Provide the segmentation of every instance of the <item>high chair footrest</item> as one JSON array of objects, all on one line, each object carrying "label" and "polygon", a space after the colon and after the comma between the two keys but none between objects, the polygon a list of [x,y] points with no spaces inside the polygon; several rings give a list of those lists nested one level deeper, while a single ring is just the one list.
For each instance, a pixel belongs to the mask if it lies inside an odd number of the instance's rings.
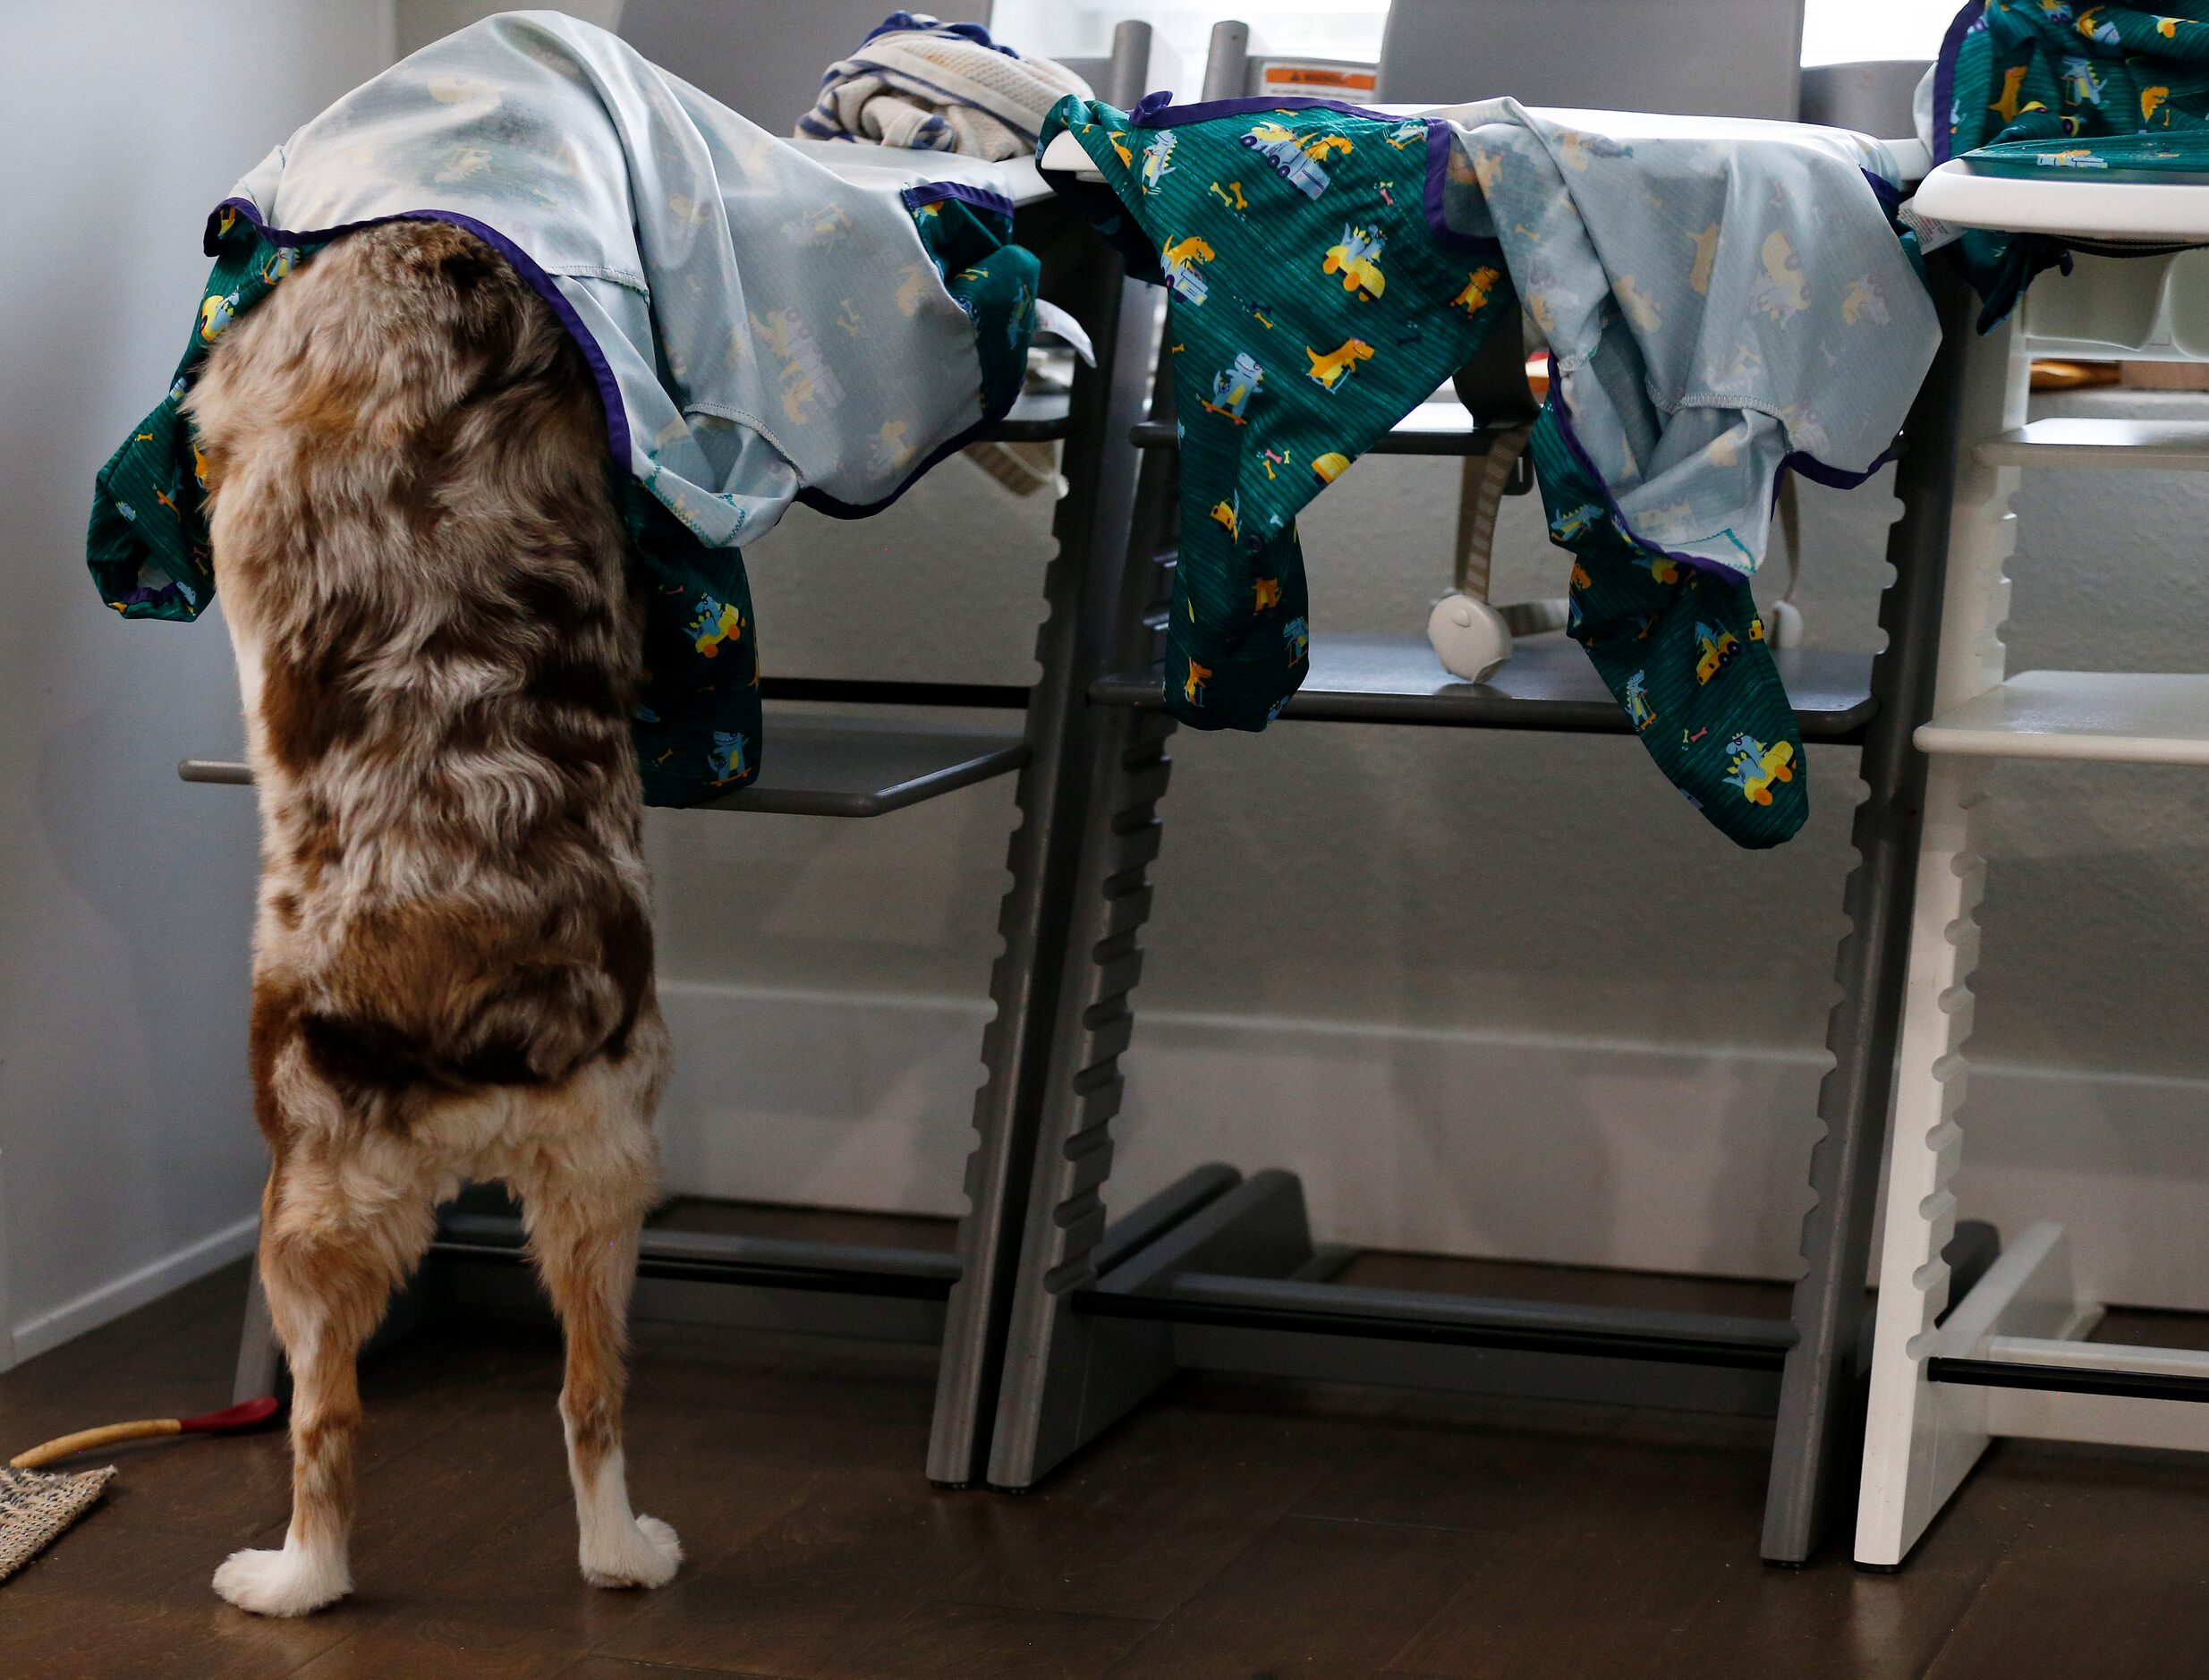
[{"label": "high chair footrest", "polygon": [[2040,420],[1981,442],[1975,452],[1984,464],[2038,468],[2088,468],[2150,471],[2209,471],[2209,422],[2115,418],[2060,417]]},{"label": "high chair footrest", "polygon": [[2209,765],[2209,674],[2176,674],[2033,671],[2018,674],[1984,694],[1940,714],[1915,732],[1916,745],[1926,753],[2065,760]]}]

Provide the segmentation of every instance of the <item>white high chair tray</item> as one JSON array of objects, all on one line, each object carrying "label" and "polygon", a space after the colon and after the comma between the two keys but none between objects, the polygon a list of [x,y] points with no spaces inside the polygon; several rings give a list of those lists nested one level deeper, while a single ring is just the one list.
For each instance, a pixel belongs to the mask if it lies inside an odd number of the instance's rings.
[{"label": "white high chair tray", "polygon": [[957,182],[1000,193],[1019,208],[1053,196],[1032,157],[992,161],[947,152],[885,147],[842,140],[818,140],[797,136],[786,142],[845,180],[864,185],[870,174],[888,174],[902,180],[919,179]]},{"label": "white high chair tray", "polygon": [[2209,184],[2094,181],[2077,177],[2022,178],[1979,173],[1964,159],[1953,159],[1933,169],[1916,191],[1914,208],[1925,217],[1968,228],[2148,242],[2209,241]]}]

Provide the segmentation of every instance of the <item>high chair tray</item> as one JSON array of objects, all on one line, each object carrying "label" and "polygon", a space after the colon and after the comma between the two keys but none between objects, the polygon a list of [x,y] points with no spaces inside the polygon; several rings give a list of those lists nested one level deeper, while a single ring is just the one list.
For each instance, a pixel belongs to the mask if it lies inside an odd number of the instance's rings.
[{"label": "high chair tray", "polygon": [[[1281,714],[1283,719],[1500,728],[1625,734],[1632,726],[1579,647],[1559,633],[1521,639],[1505,666],[1485,684],[1466,683],[1444,669],[1423,637],[1344,635],[1313,639],[1307,680]],[[1775,651],[1774,660],[1794,705],[1805,741],[1843,742],[1856,739],[1877,709],[1870,691],[1870,655],[1790,648]],[[1094,703],[1162,710],[1160,668],[1155,666],[1107,675],[1091,686]]]},{"label": "high chair tray", "polygon": [[1924,216],[1963,227],[2055,234],[2078,238],[2156,243],[2209,242],[2209,185],[2098,180],[2067,174],[2060,178],[2018,178],[1976,170],[1967,159],[1953,159],[1934,168],[1916,191],[1913,208]]}]

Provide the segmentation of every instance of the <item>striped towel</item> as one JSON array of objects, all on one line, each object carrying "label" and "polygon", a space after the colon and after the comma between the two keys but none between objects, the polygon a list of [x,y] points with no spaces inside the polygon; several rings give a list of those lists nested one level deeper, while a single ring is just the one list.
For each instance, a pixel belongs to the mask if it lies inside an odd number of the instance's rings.
[{"label": "striped towel", "polygon": [[951,152],[997,161],[1032,153],[1044,115],[1064,96],[1091,98],[1092,91],[1081,78],[1053,60],[1024,55],[992,40],[985,27],[972,22],[944,23],[928,15],[898,11],[869,33],[854,54],[828,68],[815,107],[799,118],[794,132],[801,138],[862,141],[899,148]]}]

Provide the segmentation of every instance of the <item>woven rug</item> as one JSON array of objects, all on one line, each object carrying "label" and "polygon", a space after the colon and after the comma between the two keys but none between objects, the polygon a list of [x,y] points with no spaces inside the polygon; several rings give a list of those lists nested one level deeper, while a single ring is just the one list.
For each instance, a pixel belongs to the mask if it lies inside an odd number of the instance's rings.
[{"label": "woven rug", "polygon": [[0,1468],[0,1582],[9,1578],[66,1529],[96,1501],[116,1470],[112,1466],[88,1472],[59,1474]]}]

